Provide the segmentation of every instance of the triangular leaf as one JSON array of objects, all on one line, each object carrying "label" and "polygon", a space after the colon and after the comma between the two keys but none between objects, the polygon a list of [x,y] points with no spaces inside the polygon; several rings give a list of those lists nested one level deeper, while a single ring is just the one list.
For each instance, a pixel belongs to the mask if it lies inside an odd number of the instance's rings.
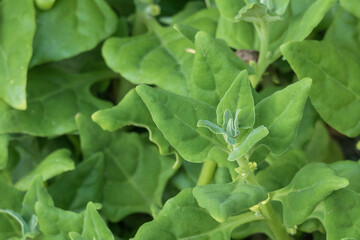
[{"label": "triangular leaf", "polygon": [[308,217],[318,204],[334,191],[345,187],[350,183],[347,179],[340,177],[324,163],[311,163],[302,168],[295,176],[289,185],[283,188],[271,193],[271,199],[282,202],[284,217],[284,222],[285,226],[290,227],[300,224]]},{"label": "triangular leaf", "polygon": [[269,130],[269,134],[258,144],[263,144],[269,147],[272,152],[276,154],[281,154],[286,150],[295,138],[298,126],[302,117],[303,110],[311,84],[311,79],[304,79],[289,86],[282,90],[281,90],[262,100],[256,105],[255,110],[256,115],[255,120],[255,127],[263,125]]},{"label": "triangular leaf", "polygon": [[190,98],[173,94],[169,92],[145,86],[138,86],[136,90],[150,111],[154,121],[165,137],[184,159],[193,162],[203,162],[207,157],[208,153],[212,147],[219,146],[222,148],[226,148],[225,144],[220,141],[215,135],[206,129],[197,127],[197,122],[200,120],[207,120],[215,122],[216,117],[214,108],[207,104]]},{"label": "triangular leaf", "polygon": [[240,128],[251,128],[255,122],[255,118],[254,101],[252,95],[252,91],[248,77],[247,71],[242,71],[236,78],[220,101],[218,105],[216,110],[217,116],[217,121],[219,125],[223,125],[223,115],[228,108],[234,117],[237,110],[240,109],[240,113],[238,119],[238,124]]}]

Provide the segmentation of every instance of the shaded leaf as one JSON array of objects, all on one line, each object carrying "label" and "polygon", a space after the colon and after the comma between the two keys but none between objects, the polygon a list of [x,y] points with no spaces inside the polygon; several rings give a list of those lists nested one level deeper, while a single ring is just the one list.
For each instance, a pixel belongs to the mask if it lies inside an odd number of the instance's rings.
[{"label": "shaded leaf", "polygon": [[0,170],[2,170],[6,167],[8,159],[8,154],[9,136],[6,134],[0,134]]},{"label": "shaded leaf", "polygon": [[360,238],[360,221],[359,217],[360,211],[360,194],[359,194],[347,189],[341,189],[331,194],[325,201],[325,227],[327,232],[326,237],[327,240],[350,239],[356,239]]},{"label": "shaded leaf", "polygon": [[105,162],[104,171],[104,184],[102,188],[103,192],[103,208],[102,213],[111,221],[115,222],[130,214],[139,212],[152,214],[152,207],[162,207],[162,194],[168,180],[174,173],[172,166],[174,162],[172,158],[164,156],[160,156],[156,147],[147,140],[147,135],[140,135],[136,133],[127,133],[118,131],[113,133],[105,132],[98,126],[85,116],[81,114],[77,116],[76,120],[80,133],[81,146],[85,159],[98,152],[103,152]]},{"label": "shaded leaf", "polygon": [[104,157],[102,153],[96,153],[84,161],[77,165],[75,170],[62,174],[49,188],[49,192],[53,198],[57,206],[64,209],[75,210],[81,210],[86,207],[87,203],[90,201],[97,202],[101,202],[102,198],[103,185]]},{"label": "shaded leaf", "polygon": [[360,18],[360,7],[357,1],[355,0],[340,0],[340,5],[345,9],[351,13],[358,18]]},{"label": "shaded leaf", "polygon": [[18,189],[22,190],[26,190],[30,187],[32,180],[37,176],[42,176],[43,181],[47,181],[47,180],[64,172],[72,170],[75,168],[73,160],[70,158],[71,152],[66,149],[61,149],[54,152],[48,156],[38,165],[37,165],[35,169],[28,174],[22,177],[15,185]]},{"label": "shaded leaf", "polygon": [[91,85],[98,81],[111,78],[114,74],[105,68],[81,74],[76,74],[70,73],[60,68],[48,65],[35,68],[29,72],[28,87],[28,107],[26,111],[21,111],[12,109],[6,104],[0,101],[0,110],[3,114],[0,115],[0,133],[15,133],[20,132],[40,136],[50,136],[59,135],[76,130],[74,118],[76,114],[80,112],[88,115],[101,108],[109,107],[110,104],[91,95],[89,89]]},{"label": "shaded leaf", "polygon": [[31,66],[38,65],[46,62],[57,61],[74,56],[82,52],[89,50],[93,48],[116,30],[117,20],[116,15],[104,0],[75,1],[69,0],[56,1],[51,11],[38,11],[36,21],[38,22],[34,42],[34,51],[31,63]]}]

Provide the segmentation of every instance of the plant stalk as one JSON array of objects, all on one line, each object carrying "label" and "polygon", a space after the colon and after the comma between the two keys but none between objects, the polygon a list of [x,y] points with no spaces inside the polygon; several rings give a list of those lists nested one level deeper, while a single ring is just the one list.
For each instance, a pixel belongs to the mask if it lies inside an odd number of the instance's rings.
[{"label": "plant stalk", "polygon": [[251,78],[251,82],[254,89],[256,88],[261,81],[263,75],[270,63],[268,56],[269,35],[269,24],[263,20],[259,23],[254,25],[260,39],[260,41],[259,58],[255,68],[255,75]]},{"label": "plant stalk", "polygon": [[208,160],[204,162],[198,179],[197,186],[210,184],[211,183],[214,176],[215,171],[217,167],[217,164],[214,162],[210,160]]},{"label": "plant stalk", "polygon": [[[268,203],[264,205],[260,203],[259,205],[262,213],[265,218],[265,220],[267,223],[274,236],[275,240],[291,240],[291,238],[282,224],[280,220],[277,216],[271,205],[271,204]],[[247,182],[254,185],[260,185],[255,176],[254,172],[250,169],[249,165],[249,161],[244,157],[241,158],[237,160],[237,161],[239,165],[242,170],[246,175],[246,182]]]}]

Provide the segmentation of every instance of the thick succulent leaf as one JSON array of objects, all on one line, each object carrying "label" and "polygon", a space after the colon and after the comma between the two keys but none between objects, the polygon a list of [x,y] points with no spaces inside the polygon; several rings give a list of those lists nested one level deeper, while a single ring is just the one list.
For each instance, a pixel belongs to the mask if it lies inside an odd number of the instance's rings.
[{"label": "thick succulent leaf", "polygon": [[75,169],[74,162],[70,157],[71,153],[68,149],[61,149],[54,152],[45,158],[40,164],[36,166],[36,168],[26,175],[17,181],[15,185],[18,189],[23,190],[27,190],[30,186],[33,179],[37,176],[42,176],[43,181],[45,181],[64,172],[69,171]]},{"label": "thick succulent leaf", "polygon": [[229,154],[228,160],[231,161],[235,161],[240,158],[242,157],[250,151],[255,145],[269,134],[269,132],[267,128],[261,125],[255,129],[251,130],[251,131],[236,149]]},{"label": "thick succulent leaf", "polygon": [[359,217],[360,211],[360,194],[350,190],[346,189],[341,189],[331,194],[325,201],[325,228],[327,233],[326,238],[327,240],[350,239],[360,239],[360,221]]},{"label": "thick succulent leaf", "polygon": [[295,176],[289,185],[283,188],[271,193],[272,200],[281,201],[283,208],[284,226],[290,227],[302,223],[308,217],[318,204],[334,191],[345,187],[350,183],[346,178],[340,177],[336,174],[336,172],[323,163],[311,163],[302,168]]},{"label": "thick succulent leaf", "polygon": [[171,152],[172,148],[168,141],[164,137],[161,131],[157,127],[153,120],[149,111],[144,103],[135,90],[136,89],[131,89],[126,95],[119,104],[109,109],[104,109],[97,112],[92,115],[92,119],[97,123],[105,130],[110,131],[114,131],[128,125],[133,125],[141,127],[145,127],[149,132],[150,140],[156,144],[159,148],[161,154],[167,154]]},{"label": "thick succulent leaf", "polygon": [[0,170],[4,169],[6,167],[8,159],[8,154],[9,136],[6,134],[0,134]]},{"label": "thick succulent leaf", "polygon": [[258,220],[261,220],[261,217],[256,217],[254,213],[249,213],[231,218],[224,222],[220,223],[214,220],[205,209],[199,207],[195,199],[192,194],[192,189],[185,189],[173,198],[167,201],[163,209],[159,213],[156,219],[141,226],[133,240],[152,239],[163,239],[174,240],[197,239],[220,240],[226,240],[230,239],[231,231],[236,227],[247,222]]},{"label": "thick succulent leaf", "polygon": [[170,143],[184,159],[193,162],[201,162],[205,161],[211,148],[215,146],[226,148],[222,142],[211,132],[208,129],[197,127],[197,122],[200,120],[208,120],[212,122],[216,122],[215,109],[207,104],[190,98],[177,95],[166,91],[153,88],[144,85],[136,87],[136,90],[148,108],[154,121],[165,137]]},{"label": "thick succulent leaf", "polygon": [[27,220],[31,219],[32,216],[35,215],[35,205],[37,201],[41,202],[49,206],[54,206],[53,200],[47,191],[44,185],[43,186],[43,181],[41,176],[36,176],[32,181],[28,191],[26,193],[23,200],[21,212],[21,215]]},{"label": "thick succulent leaf", "polygon": [[0,60],[0,99],[2,99],[10,105],[15,108],[23,110],[26,109],[26,88],[27,70],[32,54],[32,49],[33,37],[35,33],[35,10],[32,0],[17,1],[15,0],[5,0],[0,3],[0,27],[1,31],[0,36],[0,47],[1,51]]},{"label": "thick succulent leaf", "polygon": [[22,192],[10,185],[5,182],[0,177],[0,190],[2,194],[0,200],[0,209],[9,209],[18,212],[21,210],[21,204],[23,197],[24,196]]},{"label": "thick succulent leaf", "polygon": [[[189,90],[187,86],[187,81],[189,78],[193,60],[193,54],[186,52],[186,49],[193,48],[193,44],[174,29],[170,27],[165,28],[160,26],[151,20],[152,33],[128,38],[112,38],[106,41],[102,49],[103,55],[108,66],[114,71],[119,73],[132,83],[139,84],[143,83],[148,84],[154,84],[162,88],[179,94],[188,95]],[[193,27],[201,29],[212,34],[215,32],[216,22],[218,15],[216,9],[209,9],[201,11],[186,19],[182,24],[188,24]],[[204,28],[203,24],[204,20],[206,23]]]},{"label": "thick succulent leaf", "polygon": [[269,155],[267,159],[271,159],[269,166],[263,169],[256,174],[256,177],[260,184],[265,187],[269,191],[273,191],[287,186],[291,181],[295,175],[307,162],[307,158],[304,152],[297,150],[289,150],[282,155],[278,156]]},{"label": "thick succulent leaf", "polygon": [[29,73],[27,93],[28,91],[28,107],[26,111],[15,110],[10,108],[6,103],[0,101],[0,110],[3,114],[0,115],[0,133],[15,133],[20,132],[40,136],[50,136],[59,135],[76,130],[74,118],[76,114],[80,112],[89,115],[100,108],[111,107],[110,103],[98,99],[91,95],[89,89],[91,85],[98,81],[108,79],[114,76],[114,73],[104,68],[81,74],[74,74],[50,65],[33,68]]},{"label": "thick succulent leaf", "polygon": [[228,108],[234,117],[238,109],[240,109],[240,113],[238,119],[238,124],[240,128],[250,128],[254,125],[255,121],[255,117],[254,100],[252,96],[252,91],[248,77],[247,71],[242,71],[236,78],[218,104],[216,109],[217,117],[217,121],[219,125],[223,125],[223,115]]},{"label": "thick succulent leaf", "polygon": [[83,221],[83,215],[68,211],[63,210],[47,204],[42,202],[37,202],[35,205],[35,211],[38,218],[39,226],[41,232],[44,240],[67,240],[69,232],[76,232],[80,233],[82,231]]},{"label": "thick succulent leaf", "polygon": [[274,154],[281,154],[286,150],[295,138],[298,126],[302,117],[304,107],[311,84],[311,79],[304,79],[283,89],[260,101],[255,107],[255,111],[256,115],[255,120],[255,127],[263,125],[269,130],[269,134],[262,140],[258,143],[268,146]]},{"label": "thick succulent leaf", "polygon": [[[360,134],[360,111],[357,110],[360,108],[360,83],[358,79],[360,75],[360,70],[357,63],[350,57],[346,53],[341,51],[328,42],[306,41],[290,43],[282,47],[282,52],[300,79],[305,76],[313,78],[313,86],[310,92],[310,98],[313,105],[322,118],[331,126],[340,132],[348,136],[353,137]],[[326,54],[327,58],[322,58],[323,54]]]},{"label": "thick succulent leaf", "polygon": [[259,203],[267,199],[268,197],[266,189],[261,186],[257,186],[236,181],[224,184],[213,184],[200,186],[193,188],[193,194],[198,203],[200,207],[207,209],[212,217],[218,221],[223,222],[230,217],[238,215]]},{"label": "thick succulent leaf", "polygon": [[199,30],[195,37],[195,54],[193,66],[191,73],[191,77],[189,81],[190,97],[203,101],[215,107],[216,107],[219,102],[231,85],[234,80],[238,75],[241,70],[248,69],[250,72],[250,67],[244,62],[239,59],[223,40],[217,39],[214,38],[207,33]]},{"label": "thick succulent leaf", "polygon": [[102,218],[98,213],[93,203],[89,202],[84,213],[84,222],[82,236],[85,239],[103,239],[110,240],[114,239],[114,237],[111,232],[107,227],[106,224]]},{"label": "thick succulent leaf", "polygon": [[340,0],[340,5],[349,12],[358,18],[360,18],[360,7],[359,3],[355,0]]},{"label": "thick succulent leaf", "polygon": [[331,168],[341,177],[347,178],[349,181],[349,185],[347,189],[360,193],[360,167],[359,162],[351,161],[340,161],[334,163],[328,166]]},{"label": "thick succulent leaf", "polygon": [[56,2],[50,11],[39,11],[36,18],[37,24],[36,32],[34,40],[34,51],[31,63],[32,66],[52,61],[57,61],[74,56],[82,52],[89,50],[93,48],[116,30],[117,20],[116,15],[104,0],[75,1],[71,0],[61,0]]},{"label": "thick succulent leaf", "polygon": [[103,193],[103,208],[102,213],[111,221],[115,222],[130,214],[138,212],[143,212],[151,214],[151,210],[153,206],[162,207],[162,193],[169,178],[173,175],[175,171],[172,167],[174,162],[173,159],[165,156],[160,156],[156,147],[148,142],[147,135],[140,135],[136,133],[115,132],[113,133],[105,132],[88,118],[82,115],[78,115],[76,119],[80,134],[81,146],[84,156],[87,158],[98,152],[103,152],[105,160]]},{"label": "thick succulent leaf", "polygon": [[104,155],[101,153],[96,153],[84,161],[77,165],[75,170],[62,174],[49,188],[49,192],[54,200],[56,205],[61,208],[76,211],[84,209],[89,201],[97,202],[101,202],[102,198],[103,184],[104,160]]}]

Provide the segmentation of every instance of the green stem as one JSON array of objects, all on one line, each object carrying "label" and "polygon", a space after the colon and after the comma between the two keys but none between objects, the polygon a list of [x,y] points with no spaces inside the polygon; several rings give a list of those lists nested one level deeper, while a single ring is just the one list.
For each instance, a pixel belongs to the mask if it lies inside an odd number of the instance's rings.
[{"label": "green stem", "polygon": [[[275,240],[291,240],[291,238],[282,224],[271,205],[271,204],[268,203],[264,205],[260,203],[259,205],[261,211],[264,216],[267,223],[274,236]],[[240,167],[246,174],[246,182],[256,185],[260,185],[255,176],[255,175],[249,166],[249,161],[244,157],[241,158],[237,160],[237,161]]]},{"label": "green stem", "polygon": [[208,160],[204,162],[201,170],[200,175],[198,179],[197,186],[210,184],[211,183],[214,176],[215,171],[217,167],[217,165],[215,162]]},{"label": "green stem", "polygon": [[259,23],[254,25],[259,37],[260,41],[259,58],[255,68],[255,75],[251,78],[251,82],[253,87],[256,88],[259,83],[261,82],[262,78],[262,76],[271,62],[269,61],[268,56],[269,35],[269,25],[266,21],[262,21]]}]

